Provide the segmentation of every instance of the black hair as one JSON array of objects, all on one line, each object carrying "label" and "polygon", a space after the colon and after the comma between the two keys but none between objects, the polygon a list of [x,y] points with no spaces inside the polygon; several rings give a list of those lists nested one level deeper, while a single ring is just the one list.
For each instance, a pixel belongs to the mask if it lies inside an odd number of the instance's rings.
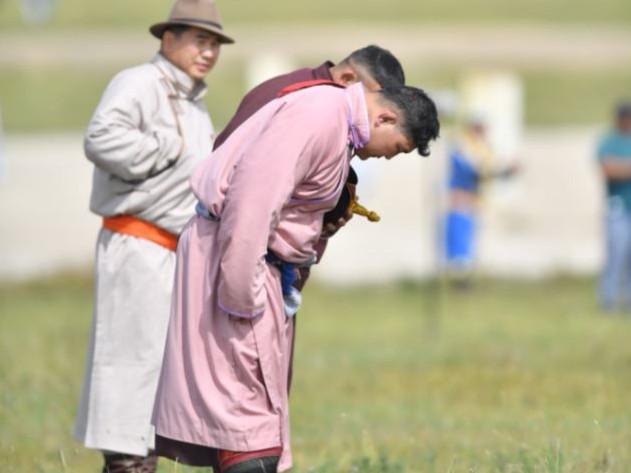
[{"label": "black hair", "polygon": [[382,88],[378,93],[386,100],[394,104],[403,113],[403,122],[401,125],[404,134],[413,141],[418,149],[418,153],[423,156],[429,156],[430,152],[429,147],[429,142],[438,138],[440,129],[437,110],[434,101],[422,90],[414,87],[401,85],[403,86]]},{"label": "black hair", "polygon": [[171,24],[167,26],[166,26],[163,33],[167,31],[168,31],[172,32],[176,37],[182,36],[180,35],[192,27],[191,26],[183,24]]},{"label": "black hair", "polygon": [[370,45],[353,52],[340,63],[346,64],[357,65],[365,69],[368,74],[383,88],[385,87],[396,86],[405,84],[405,75],[402,66],[396,57],[389,51],[375,45]]},{"label": "black hair", "polygon": [[622,119],[631,117],[631,101],[622,101],[617,104],[616,109],[616,115],[617,119]]}]

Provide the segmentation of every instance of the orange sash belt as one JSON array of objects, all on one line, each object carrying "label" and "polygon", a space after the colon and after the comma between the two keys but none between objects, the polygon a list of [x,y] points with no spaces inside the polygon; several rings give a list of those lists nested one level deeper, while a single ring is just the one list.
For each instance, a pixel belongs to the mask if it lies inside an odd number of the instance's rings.
[{"label": "orange sash belt", "polygon": [[153,224],[132,216],[124,215],[113,217],[105,217],[103,220],[103,227],[113,232],[124,234],[147,240],[164,247],[172,251],[176,251],[177,247],[178,236],[158,227]]}]

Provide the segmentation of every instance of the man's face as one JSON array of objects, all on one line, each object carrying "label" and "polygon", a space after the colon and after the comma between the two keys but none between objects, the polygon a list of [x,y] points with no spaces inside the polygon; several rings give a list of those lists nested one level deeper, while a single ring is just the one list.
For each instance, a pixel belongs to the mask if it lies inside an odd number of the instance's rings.
[{"label": "man's face", "polygon": [[390,159],[399,154],[404,153],[408,153],[414,150],[415,146],[414,142],[407,137],[396,123],[378,122],[371,127],[370,138],[367,144],[363,148],[356,150],[356,154],[360,159],[365,160],[369,158],[378,158],[383,157]]},{"label": "man's face", "polygon": [[623,116],[618,119],[618,127],[621,131],[622,132],[627,134],[631,134],[631,116]]},{"label": "man's face", "polygon": [[182,70],[195,80],[203,80],[206,76],[213,68],[219,56],[221,44],[217,36],[207,31],[192,27],[177,35],[170,31],[164,33],[162,45],[162,52],[165,57],[177,67]]}]

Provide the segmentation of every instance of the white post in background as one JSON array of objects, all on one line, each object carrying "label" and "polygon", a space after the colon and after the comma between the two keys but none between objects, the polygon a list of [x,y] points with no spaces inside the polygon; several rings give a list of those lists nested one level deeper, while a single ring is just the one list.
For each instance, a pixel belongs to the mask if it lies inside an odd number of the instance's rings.
[{"label": "white post in background", "polygon": [[[470,73],[464,76],[461,83],[461,112],[463,117],[474,117],[482,120],[486,129],[486,134],[493,153],[493,167],[497,170],[505,169],[510,165],[522,161],[524,128],[524,92],[522,82],[516,74],[504,71],[485,70]],[[514,253],[531,229],[524,206],[525,198],[528,194],[527,163],[521,163],[520,168],[521,172],[508,179],[495,179],[486,183],[483,190],[482,204],[479,209],[480,227],[476,254],[477,266],[483,272],[493,271],[497,266],[509,271],[514,262],[508,256]]]},{"label": "white post in background", "polygon": [[[485,125],[487,138],[494,154],[495,167],[502,168],[520,161],[523,148],[524,124],[524,89],[521,79],[516,74],[507,71],[486,70],[470,72],[463,77],[460,86],[461,95],[460,106],[460,113],[463,118],[469,118],[473,117],[481,119]],[[487,194],[492,193],[499,204],[510,205],[511,196],[517,192],[515,180],[496,180],[487,184],[486,189]]]},{"label": "white post in background", "polygon": [[246,76],[246,80],[247,90],[250,90],[261,83],[276,76],[288,73],[296,69],[295,65],[291,59],[285,54],[278,52],[266,52],[257,54],[248,61]]},{"label": "white post in background", "polygon": [[518,156],[523,141],[524,93],[522,82],[516,74],[503,71],[478,71],[466,74],[461,83],[461,112],[464,117],[473,116],[482,118],[486,125],[488,138],[495,154],[501,162],[514,159]]}]

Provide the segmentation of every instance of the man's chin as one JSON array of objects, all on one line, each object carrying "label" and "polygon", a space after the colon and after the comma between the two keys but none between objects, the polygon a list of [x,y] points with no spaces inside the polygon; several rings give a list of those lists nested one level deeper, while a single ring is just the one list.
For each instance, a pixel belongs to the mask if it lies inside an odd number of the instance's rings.
[{"label": "man's chin", "polygon": [[368,154],[366,153],[364,149],[360,149],[355,151],[355,155],[361,160],[365,160],[369,158]]},{"label": "man's chin", "polygon": [[209,73],[211,69],[205,70],[207,69],[195,68],[190,70],[189,71],[189,76],[191,76],[194,80],[203,81]]}]

